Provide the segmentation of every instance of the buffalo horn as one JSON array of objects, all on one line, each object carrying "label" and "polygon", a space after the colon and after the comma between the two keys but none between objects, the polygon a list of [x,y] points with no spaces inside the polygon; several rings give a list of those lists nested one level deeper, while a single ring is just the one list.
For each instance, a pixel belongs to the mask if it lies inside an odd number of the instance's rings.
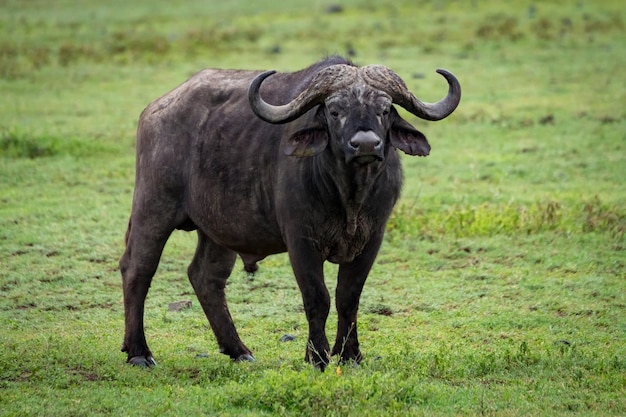
[{"label": "buffalo horn", "polygon": [[259,90],[264,80],[275,73],[277,71],[267,71],[260,74],[254,79],[250,85],[248,92],[248,96],[251,107],[254,113],[266,122],[277,124],[287,123],[296,119],[316,105],[321,104],[327,96],[338,89],[344,87],[354,79],[354,74],[358,69],[347,65],[337,64],[326,68],[318,72],[307,85],[305,89],[289,103],[282,105],[272,105],[264,101],[260,96]]},{"label": "buffalo horn", "polygon": [[390,69],[384,66],[378,65],[372,65],[363,68],[363,73],[368,83],[373,87],[383,91],[390,95],[394,103],[399,105],[416,116],[423,119],[433,121],[440,120],[451,114],[456,108],[460,101],[461,95],[461,90],[459,82],[453,74],[443,69],[438,69],[437,72],[443,76],[448,82],[449,88],[447,96],[441,100],[435,103],[426,103],[419,100],[410,92],[402,79]]}]

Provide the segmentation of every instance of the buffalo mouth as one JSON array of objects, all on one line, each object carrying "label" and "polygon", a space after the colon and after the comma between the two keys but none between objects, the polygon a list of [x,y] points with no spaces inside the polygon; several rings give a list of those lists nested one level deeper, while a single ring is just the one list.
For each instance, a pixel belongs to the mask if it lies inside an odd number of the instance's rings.
[{"label": "buffalo mouth", "polygon": [[384,159],[381,156],[377,155],[356,155],[352,158],[352,162],[359,165],[367,165],[376,162],[380,162]]}]

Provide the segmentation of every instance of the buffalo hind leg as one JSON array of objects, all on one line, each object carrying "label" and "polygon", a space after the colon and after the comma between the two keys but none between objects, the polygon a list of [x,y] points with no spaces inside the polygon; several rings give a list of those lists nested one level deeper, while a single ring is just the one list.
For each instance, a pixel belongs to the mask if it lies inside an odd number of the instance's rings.
[{"label": "buffalo hind leg", "polygon": [[144,329],[144,312],[145,300],[153,277],[157,269],[163,248],[172,230],[156,234],[145,231],[152,231],[149,227],[142,228],[140,224],[131,220],[127,233],[126,249],[120,261],[120,268],[122,276],[123,286],[125,317],[125,333],[122,351],[127,353],[127,362],[135,365],[147,367],[157,365],[146,341]]},{"label": "buffalo hind leg", "polygon": [[362,359],[362,354],[359,345],[357,326],[357,314],[362,290],[379,248],[381,239],[374,238],[366,247],[363,253],[350,263],[340,265],[338,273],[338,279],[336,291],[336,305],[338,316],[338,323],[335,343],[330,355],[339,355],[342,363],[354,361],[358,364]]},{"label": "buffalo hind leg", "polygon": [[194,258],[188,269],[188,276],[217,340],[221,352],[229,356],[236,361],[255,361],[252,353],[242,342],[236,330],[226,302],[225,291],[226,282],[232,271],[237,256],[235,252],[218,245],[211,240],[202,232],[198,231],[198,244]]}]

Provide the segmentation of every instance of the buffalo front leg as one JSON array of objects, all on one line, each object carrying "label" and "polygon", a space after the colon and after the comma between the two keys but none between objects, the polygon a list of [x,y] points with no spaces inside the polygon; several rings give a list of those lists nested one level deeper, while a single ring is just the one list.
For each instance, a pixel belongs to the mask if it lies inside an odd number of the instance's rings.
[{"label": "buffalo front leg", "polygon": [[339,355],[342,363],[353,361],[360,363],[362,356],[359,345],[357,325],[357,315],[361,293],[380,246],[381,238],[375,238],[366,247],[363,253],[350,263],[340,265],[338,273],[338,279],[336,291],[336,305],[338,316],[338,327],[334,346],[331,352],[332,355]]},{"label": "buffalo front leg", "polygon": [[330,350],[325,330],[326,321],[330,310],[330,296],[324,281],[323,266],[323,260],[319,252],[305,244],[289,247],[289,254],[291,263],[302,297],[309,328],[309,334],[305,357],[305,361],[313,365],[322,371],[327,367],[330,359]]},{"label": "buffalo front leg", "polygon": [[198,231],[198,244],[194,258],[188,270],[188,275],[191,283],[205,313],[218,342],[220,352],[226,354],[236,361],[254,361],[252,353],[242,342],[236,330],[226,302],[225,293],[226,282],[232,271],[236,258],[236,253],[218,245],[211,240],[202,232]]}]

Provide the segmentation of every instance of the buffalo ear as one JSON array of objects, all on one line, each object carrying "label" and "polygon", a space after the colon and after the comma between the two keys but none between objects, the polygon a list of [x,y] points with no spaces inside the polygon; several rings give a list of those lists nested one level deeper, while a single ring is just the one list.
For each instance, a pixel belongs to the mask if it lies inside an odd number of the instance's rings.
[{"label": "buffalo ear", "polygon": [[431,148],[425,136],[411,125],[407,122],[398,116],[394,121],[391,127],[389,134],[391,144],[396,148],[410,155],[424,156],[428,156]]},{"label": "buffalo ear", "polygon": [[308,157],[316,155],[323,151],[326,147],[328,143],[328,138],[326,130],[320,127],[313,127],[300,130],[287,138],[283,145],[284,155],[300,157]]}]

